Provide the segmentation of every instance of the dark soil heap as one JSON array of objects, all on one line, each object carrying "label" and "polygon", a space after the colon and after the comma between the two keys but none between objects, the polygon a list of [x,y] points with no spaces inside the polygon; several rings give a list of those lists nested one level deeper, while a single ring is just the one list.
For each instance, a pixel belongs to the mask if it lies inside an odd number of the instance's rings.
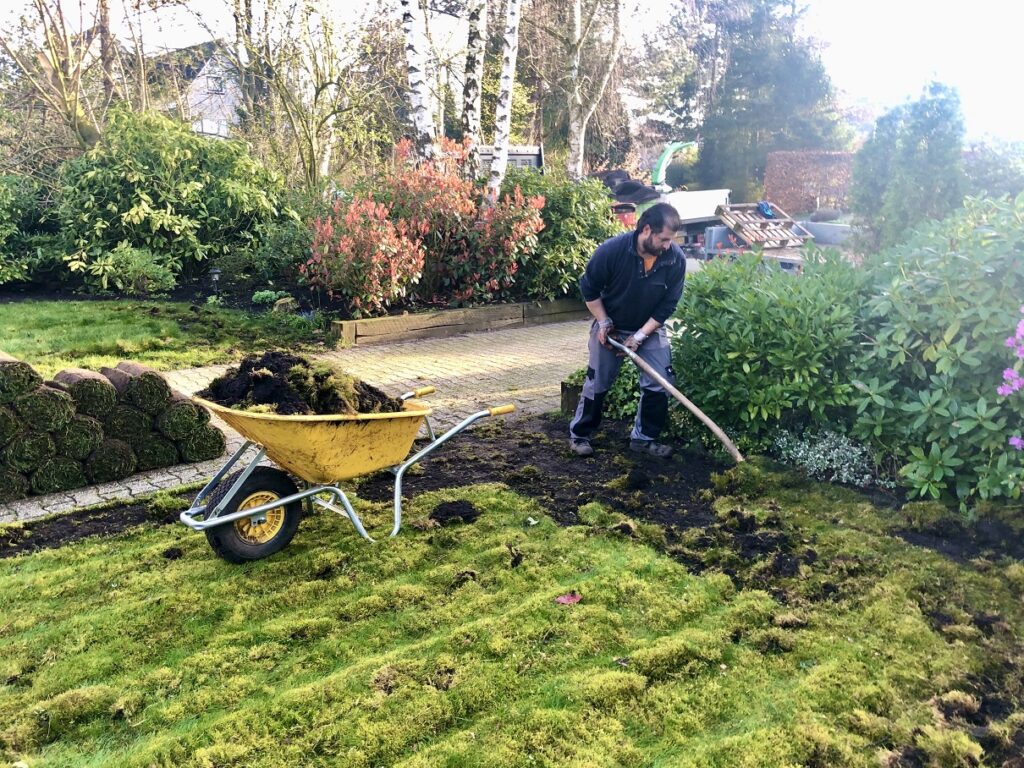
[{"label": "dark soil heap", "polygon": [[268,352],[260,356],[251,356],[244,359],[237,368],[231,368],[225,375],[214,380],[198,396],[228,407],[284,415],[320,415],[400,412],[403,408],[402,400],[392,397],[359,379],[321,363],[313,363],[302,357],[282,352]]}]

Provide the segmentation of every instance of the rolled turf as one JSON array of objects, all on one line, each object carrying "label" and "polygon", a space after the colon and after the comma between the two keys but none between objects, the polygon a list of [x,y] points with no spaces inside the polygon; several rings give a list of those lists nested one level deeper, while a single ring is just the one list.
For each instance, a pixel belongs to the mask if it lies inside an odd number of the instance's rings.
[{"label": "rolled turf", "polygon": [[122,479],[135,471],[137,462],[136,457],[130,446],[125,441],[114,439],[105,439],[90,456],[85,463],[85,469],[88,479],[94,483],[99,483]]},{"label": "rolled turf", "polygon": [[31,487],[33,492],[37,494],[45,494],[59,492],[81,487],[87,484],[87,479],[83,468],[80,462],[73,459],[61,456],[56,456],[43,462],[31,476]]},{"label": "rolled turf", "polygon": [[40,375],[29,365],[0,351],[0,404],[8,403],[39,386],[42,382]]},{"label": "rolled turf", "polygon": [[173,466],[179,462],[179,452],[174,443],[161,435],[152,433],[139,443],[135,450],[137,459],[136,471],[140,472],[163,467]]},{"label": "rolled turf", "polygon": [[0,467],[0,503],[4,503],[25,497],[27,495],[29,487],[29,481],[24,475],[8,467]]},{"label": "rolled turf", "polygon": [[13,411],[9,407],[0,406],[0,447],[6,445],[15,434],[19,431],[20,427]]},{"label": "rolled turf", "polygon": [[15,436],[3,450],[4,463],[17,471],[30,473],[35,470],[47,459],[55,455],[56,450],[54,440],[47,432],[37,431],[28,431]]},{"label": "rolled turf", "polygon": [[97,372],[79,368],[69,368],[60,372],[54,377],[54,381],[66,389],[75,401],[76,411],[81,414],[103,419],[116,404],[117,390],[109,379]]},{"label": "rolled turf", "polygon": [[74,402],[71,395],[57,388],[45,385],[41,385],[33,390],[23,394],[14,400],[13,406],[18,416],[25,425],[31,429],[46,431],[51,431],[59,429],[68,423],[74,415]]},{"label": "rolled turf", "polygon": [[152,425],[152,419],[140,409],[128,404],[119,404],[114,407],[103,423],[104,432],[107,437],[130,442],[151,431]]},{"label": "rolled turf", "polygon": [[173,392],[170,404],[156,417],[156,426],[164,435],[173,440],[179,440],[183,439],[209,421],[209,415],[206,409],[194,403],[181,393]]},{"label": "rolled turf", "polygon": [[167,406],[171,398],[171,390],[163,376],[149,368],[140,364],[126,361],[118,362],[117,369],[127,374],[130,378],[126,386],[125,394],[128,401],[148,414],[155,415],[161,413]]},{"label": "rolled turf", "polygon": [[103,438],[103,429],[101,423],[92,417],[81,415],[76,415],[62,428],[54,433],[54,437],[58,454],[76,460],[84,460],[98,447]]},{"label": "rolled turf", "polygon": [[203,425],[194,432],[176,443],[184,462],[195,462],[211,460],[220,457],[224,453],[226,446],[226,441],[222,431],[211,425]]}]

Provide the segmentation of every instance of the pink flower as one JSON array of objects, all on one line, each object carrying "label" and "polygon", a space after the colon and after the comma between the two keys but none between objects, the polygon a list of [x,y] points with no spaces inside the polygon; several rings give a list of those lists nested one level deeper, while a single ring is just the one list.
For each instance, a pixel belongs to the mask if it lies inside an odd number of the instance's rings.
[{"label": "pink flower", "polygon": [[1008,441],[1010,446],[1019,451],[1024,450],[1024,438],[1018,435],[1010,437]]},{"label": "pink flower", "polygon": [[1006,384],[1004,384],[997,387],[997,391],[998,395],[1002,397],[1006,397],[1010,395],[1013,391],[1011,387]]}]

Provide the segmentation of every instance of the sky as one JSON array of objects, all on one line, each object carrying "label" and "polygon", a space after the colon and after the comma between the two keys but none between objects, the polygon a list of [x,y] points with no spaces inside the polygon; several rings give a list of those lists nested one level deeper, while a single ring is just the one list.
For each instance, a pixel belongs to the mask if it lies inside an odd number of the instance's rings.
[{"label": "sky", "polygon": [[803,22],[804,32],[824,43],[821,56],[835,86],[856,100],[869,100],[881,108],[892,107],[910,98],[917,98],[932,79],[957,88],[960,96],[968,137],[975,140],[987,134],[1008,140],[1024,140],[1024,104],[1017,79],[1022,68],[1024,5],[1017,0],[973,0],[969,2],[942,0],[809,0]]},{"label": "sky", "polygon": [[[930,80],[938,80],[958,89],[969,140],[988,135],[1007,140],[1024,140],[1024,108],[1016,78],[1022,69],[1024,2],[1009,0],[798,0],[806,9],[802,23],[803,33],[820,41],[822,61],[845,102],[873,107],[879,112],[920,95]],[[145,40],[166,47],[180,47],[208,39],[189,11],[164,7],[160,12],[160,29],[148,28]],[[632,7],[627,6],[627,23],[638,41],[642,32],[649,31],[652,19],[670,17],[669,7],[679,0],[631,0]],[[359,0],[325,0],[350,20],[367,6]],[[206,12],[212,27],[229,28],[226,15]],[[193,7],[221,8],[227,3],[192,0]],[[389,0],[397,8],[399,0]]]}]

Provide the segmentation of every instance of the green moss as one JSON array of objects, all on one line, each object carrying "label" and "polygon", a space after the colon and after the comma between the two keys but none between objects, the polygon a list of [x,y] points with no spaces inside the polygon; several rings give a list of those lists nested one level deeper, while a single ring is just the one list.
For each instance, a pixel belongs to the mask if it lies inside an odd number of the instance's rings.
[{"label": "green moss", "polygon": [[685,630],[680,633],[659,639],[650,646],[634,652],[631,657],[634,667],[642,674],[654,680],[661,680],[676,674],[698,674],[721,661],[726,640],[721,636],[710,632],[695,630]]},{"label": "green moss", "polygon": [[969,768],[980,764],[984,755],[982,747],[967,734],[961,731],[944,729],[929,725],[922,728],[915,737],[915,745],[923,751],[932,765]]},{"label": "green moss", "polygon": [[1011,585],[1015,592],[1019,596],[1024,595],[1024,563],[1015,562],[1010,564],[1004,569],[1004,573],[1007,583]]},{"label": "green moss", "polygon": [[598,709],[612,709],[623,703],[637,700],[642,696],[647,684],[646,678],[641,675],[624,671],[604,671],[592,674],[588,673],[581,675],[571,683],[572,695],[579,700]]},{"label": "green moss", "polygon": [[[1001,562],[984,572],[909,544],[886,531],[904,526],[899,514],[829,490],[767,488],[778,504],[758,499],[745,506],[761,522],[774,513],[782,522],[772,529],[819,554],[804,577],[749,585],[768,574],[742,567],[730,576],[695,559],[697,575],[636,537],[604,535],[595,530],[623,519],[594,504],[580,510],[588,525],[560,528],[536,506],[494,484],[415,495],[407,507],[409,519],[423,518],[442,501],[466,500],[485,512],[474,525],[419,531],[406,526],[398,537],[367,545],[336,515],[306,517],[293,544],[270,559],[238,567],[217,560],[202,537],[180,526],[149,527],[0,561],[0,592],[6,600],[0,630],[0,760],[77,767],[101,763],[131,767],[205,764],[521,768],[528,765],[792,768],[797,765],[875,768],[881,750],[920,749],[938,766],[976,759],[964,719],[966,685],[1009,662],[1019,653],[1013,633],[1000,630],[974,640],[951,638],[931,616],[937,610],[965,627],[982,611],[998,613],[1009,627],[1019,626],[1024,610]],[[95,686],[114,691],[94,706],[70,707],[55,736],[36,724],[57,695]],[[697,558],[730,548],[728,532],[719,526],[720,543],[699,545],[707,529],[677,534]],[[355,501],[371,530],[389,530],[390,505]],[[1011,718],[987,725],[993,743],[1011,745],[1021,724]],[[584,599],[561,606],[553,598],[576,590]],[[510,547],[523,555],[518,568],[510,567]],[[1009,678],[1000,698],[1017,701]],[[171,546],[184,551],[177,560],[160,556]],[[839,592],[821,593],[827,583],[840,584]]]},{"label": "green moss", "polygon": [[609,510],[599,502],[590,502],[579,508],[577,514],[582,524],[598,527],[610,527],[620,520],[621,516]]},{"label": "green moss", "polygon": [[722,473],[715,473],[711,475],[712,486],[715,493],[721,496],[733,496],[741,498],[754,498],[763,494],[769,489],[769,480],[755,458],[735,465]]},{"label": "green moss", "polygon": [[946,519],[950,516],[950,508],[942,503],[934,501],[918,501],[905,504],[900,511],[904,518],[909,529],[919,531],[932,527],[941,520]]}]

